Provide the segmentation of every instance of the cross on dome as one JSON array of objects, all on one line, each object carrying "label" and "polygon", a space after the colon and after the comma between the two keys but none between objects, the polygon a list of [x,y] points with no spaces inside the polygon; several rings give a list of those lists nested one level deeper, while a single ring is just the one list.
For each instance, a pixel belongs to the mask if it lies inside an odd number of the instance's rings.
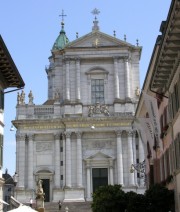
[{"label": "cross on dome", "polygon": [[66,16],[68,16],[64,14],[64,10],[63,9],[61,15],[58,16],[62,17],[62,22],[64,22],[64,17]]},{"label": "cross on dome", "polygon": [[100,11],[96,8],[91,12],[94,16],[95,14],[95,20],[93,21],[94,25],[92,28],[93,31],[95,31],[99,30],[98,21],[96,16],[99,15]]}]

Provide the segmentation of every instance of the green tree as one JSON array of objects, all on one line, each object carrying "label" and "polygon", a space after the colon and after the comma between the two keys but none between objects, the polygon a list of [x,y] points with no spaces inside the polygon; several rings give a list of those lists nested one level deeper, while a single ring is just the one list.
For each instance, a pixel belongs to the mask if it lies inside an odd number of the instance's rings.
[{"label": "green tree", "polygon": [[145,196],[147,200],[147,210],[145,211],[152,212],[163,212],[174,211],[173,207],[174,205],[174,191],[170,190],[169,190],[165,187],[160,184],[154,184],[156,185],[152,185],[145,193]]},{"label": "green tree", "polygon": [[127,209],[128,212],[145,212],[147,207],[147,203],[145,195],[141,194],[136,194],[136,193],[130,197],[128,202]]},{"label": "green tree", "polygon": [[102,186],[97,189],[93,194],[92,196],[93,198],[93,202],[91,206],[93,211],[94,212],[124,212],[125,208],[126,210],[126,205],[125,192],[122,190],[121,185],[117,185],[111,186],[113,185],[109,185],[105,186]]}]

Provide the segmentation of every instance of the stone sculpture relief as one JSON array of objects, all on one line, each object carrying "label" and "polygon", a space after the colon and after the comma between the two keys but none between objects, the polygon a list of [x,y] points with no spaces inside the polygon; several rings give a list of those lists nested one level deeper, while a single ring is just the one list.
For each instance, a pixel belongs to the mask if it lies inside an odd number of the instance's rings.
[{"label": "stone sculpture relief", "polygon": [[106,116],[110,116],[110,115],[107,105],[100,105],[100,104],[98,101],[94,106],[92,105],[89,106],[88,109],[89,107],[88,116],[91,117],[95,114],[104,114]]},{"label": "stone sculpture relief", "polygon": [[52,150],[52,146],[50,142],[45,142],[47,143],[37,143],[36,146],[36,151],[39,152],[45,151]]}]

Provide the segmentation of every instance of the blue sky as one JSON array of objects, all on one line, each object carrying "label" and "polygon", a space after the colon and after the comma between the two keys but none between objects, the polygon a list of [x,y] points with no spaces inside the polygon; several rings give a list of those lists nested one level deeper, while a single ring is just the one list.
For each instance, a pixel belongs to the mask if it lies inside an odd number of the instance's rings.
[{"label": "blue sky", "polygon": [[[96,7],[100,12],[98,18],[101,31],[112,36],[115,29],[116,37],[123,40],[126,33],[127,42],[135,45],[137,37],[139,40],[139,45],[143,47],[140,65],[140,80],[142,86],[148,66],[157,35],[160,34],[159,29],[162,20],[166,20],[171,1],[169,0],[150,0],[152,1],[139,0],[135,1],[131,0],[124,1],[120,0],[63,0],[31,0],[27,1],[21,0],[5,0],[1,2],[0,25],[0,32],[19,71],[26,85],[24,90],[26,94],[26,102],[29,91],[32,90],[34,97],[34,102],[36,105],[41,104],[47,100],[47,78],[45,70],[45,66],[49,64],[48,58],[51,54],[51,49],[55,40],[59,34],[61,18],[59,16],[63,9],[65,14],[68,15],[64,18],[65,24],[65,31],[70,41],[74,40],[78,31],[80,37],[90,32],[92,28],[92,23],[94,18],[91,12]],[[11,120],[15,120],[16,112],[15,108],[16,106],[17,92],[13,92],[5,95],[5,112],[4,119],[5,123],[4,154],[4,160],[3,171],[7,168],[9,173],[13,175],[15,171],[15,159],[16,149],[15,132],[10,132]]]}]

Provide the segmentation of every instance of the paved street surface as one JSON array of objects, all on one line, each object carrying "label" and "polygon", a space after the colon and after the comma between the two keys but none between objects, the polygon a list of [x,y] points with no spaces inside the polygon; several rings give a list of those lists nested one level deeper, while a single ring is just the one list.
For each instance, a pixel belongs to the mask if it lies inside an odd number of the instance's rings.
[{"label": "paved street surface", "polygon": [[85,202],[81,203],[78,202],[74,203],[62,203],[62,207],[60,211],[59,211],[58,207],[58,203],[45,203],[45,212],[65,212],[65,207],[68,207],[69,208],[68,212],[92,212],[91,207],[91,203],[89,202]]}]

